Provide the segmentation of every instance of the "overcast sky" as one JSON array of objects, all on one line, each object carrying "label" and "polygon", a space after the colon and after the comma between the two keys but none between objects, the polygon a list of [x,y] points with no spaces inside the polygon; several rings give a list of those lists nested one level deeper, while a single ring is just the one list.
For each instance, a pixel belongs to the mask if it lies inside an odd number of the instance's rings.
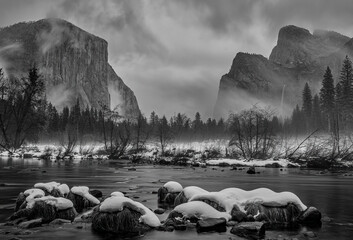
[{"label": "overcast sky", "polygon": [[147,116],[154,110],[159,114],[171,115],[181,111],[193,117],[197,110],[204,117],[212,116],[213,108],[217,97],[219,82],[222,75],[228,72],[234,57],[238,51],[263,54],[267,58],[276,43],[278,31],[282,26],[292,24],[312,30],[317,29],[333,30],[351,37],[353,36],[353,0],[347,0],[188,0],[101,0],[0,0],[0,26],[6,26],[22,21],[37,20],[48,17],[57,17],[67,20],[89,32],[106,39],[109,45],[109,61],[117,73],[135,93],[141,109]]}]

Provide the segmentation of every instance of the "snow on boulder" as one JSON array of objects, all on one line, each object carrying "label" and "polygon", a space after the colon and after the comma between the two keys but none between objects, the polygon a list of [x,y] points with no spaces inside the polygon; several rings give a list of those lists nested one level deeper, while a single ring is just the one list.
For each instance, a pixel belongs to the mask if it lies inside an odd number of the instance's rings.
[{"label": "snow on boulder", "polygon": [[65,198],[59,197],[48,196],[44,196],[44,197],[32,199],[27,205],[27,208],[33,208],[34,204],[39,201],[41,201],[45,202],[45,203],[53,206],[58,210],[65,210],[73,207],[73,203],[69,200]]},{"label": "snow on boulder", "polygon": [[194,196],[200,194],[208,193],[208,191],[196,186],[189,186],[183,189],[183,194],[184,192],[185,197],[189,199]]},{"label": "snow on boulder", "polygon": [[85,198],[91,202],[95,204],[99,204],[100,202],[99,200],[89,193],[89,188],[86,186],[76,186],[78,187],[73,187],[71,188],[71,192],[84,198]]},{"label": "snow on boulder", "polygon": [[206,194],[209,193],[209,192],[199,187],[195,186],[187,186],[189,187],[185,187],[182,191],[175,199],[174,205],[176,206],[178,205],[189,201],[189,199],[196,195],[202,194]]},{"label": "snow on boulder", "polygon": [[75,208],[79,213],[86,209],[93,207],[99,204],[101,202],[89,192],[89,188],[85,186],[75,186],[77,187],[72,187],[70,192],[68,193],[67,198],[73,202]]},{"label": "snow on boulder", "polygon": [[158,191],[158,203],[164,203],[170,205],[174,205],[175,198],[176,198],[179,193],[183,190],[183,187],[178,182],[172,181],[168,181],[170,182],[165,183],[163,187],[161,187]]},{"label": "snow on boulder", "polygon": [[45,194],[43,190],[39,189],[32,188],[34,189],[29,189],[24,192],[24,194],[26,197],[26,202],[28,202],[34,199],[35,198],[39,198],[45,196]]},{"label": "snow on boulder", "polygon": [[71,201],[65,198],[59,197],[47,196],[43,196],[43,197],[31,199],[27,204],[26,208],[22,208],[15,212],[9,219],[14,220],[20,218],[27,218],[28,220],[41,218],[43,223],[47,223],[52,221],[57,218],[73,221],[77,213]]},{"label": "snow on boulder", "polygon": [[260,203],[265,206],[274,207],[286,206],[290,203],[292,203],[298,207],[302,211],[308,207],[302,203],[298,196],[293,193],[289,192],[281,192],[277,193],[267,188],[260,188],[249,191],[246,191],[242,189],[236,188],[228,188],[219,192],[230,198],[236,199],[241,207],[243,207],[249,203]]},{"label": "snow on boulder", "polygon": [[246,206],[251,203],[258,203],[268,207],[283,207],[291,203],[298,207],[301,212],[307,208],[296,195],[290,192],[284,192],[278,193],[271,190],[267,188],[260,188],[249,191],[237,188],[228,188],[221,191],[195,195],[189,199],[192,201],[204,201],[217,209],[222,211],[231,212],[235,204],[240,210],[245,211]]},{"label": "snow on boulder", "polygon": [[156,227],[160,225],[160,222],[157,216],[149,209],[142,204],[125,197],[119,197],[113,196],[104,200],[99,207],[99,211],[102,212],[113,213],[117,212],[121,212],[124,208],[128,208],[140,213],[141,215],[139,221],[151,227]]},{"label": "snow on boulder", "polygon": [[112,192],[110,195],[110,196],[115,197],[125,197],[123,193],[118,191],[114,191],[116,192]]},{"label": "snow on boulder", "polygon": [[163,187],[165,187],[168,191],[170,193],[174,193],[178,192],[178,193],[182,191],[183,189],[182,185],[179,183],[174,181],[170,181],[166,183],[165,183]]},{"label": "snow on boulder", "polygon": [[183,217],[189,218],[193,218],[195,217],[199,219],[216,218],[225,218],[228,222],[231,218],[230,214],[225,212],[221,212],[212,207],[206,203],[201,201],[193,201],[191,202],[184,203],[175,207],[173,211],[180,213],[184,216]]},{"label": "snow on boulder", "polygon": [[33,186],[36,188],[42,189],[45,190],[50,193],[54,190],[52,189],[57,189],[60,185],[61,184],[54,181],[53,182],[43,183],[37,183]]},{"label": "snow on boulder", "polygon": [[67,195],[70,191],[70,189],[67,184],[62,184],[58,186],[58,189],[62,195],[63,196]]}]

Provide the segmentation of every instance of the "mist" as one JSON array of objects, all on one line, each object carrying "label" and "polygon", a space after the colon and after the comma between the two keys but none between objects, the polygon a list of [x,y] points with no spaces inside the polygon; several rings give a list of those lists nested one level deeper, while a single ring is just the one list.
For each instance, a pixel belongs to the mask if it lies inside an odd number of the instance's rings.
[{"label": "mist", "polygon": [[[107,40],[109,51],[109,62],[117,73],[134,92],[142,111],[146,115],[153,111],[170,116],[177,112],[184,112],[191,116],[198,111],[205,117],[212,117],[221,76],[227,72],[237,52],[258,53],[268,57],[276,42],[279,29],[286,25],[293,24],[310,30],[319,29],[333,30],[348,36],[353,36],[353,28],[351,14],[353,10],[353,4],[350,0],[328,1],[313,0],[309,2],[305,0],[230,1],[232,0],[214,1],[210,0],[172,1],[155,0],[139,1],[109,0],[101,2],[90,0],[71,1],[67,0],[55,1],[31,0],[26,1],[16,0],[4,0],[0,12],[0,20],[2,27],[21,21],[31,21],[49,17],[57,17],[69,21],[83,29]],[[61,29],[54,29],[52,33],[59,36],[53,39],[46,33],[41,34],[44,41],[43,52],[60,40]]]}]

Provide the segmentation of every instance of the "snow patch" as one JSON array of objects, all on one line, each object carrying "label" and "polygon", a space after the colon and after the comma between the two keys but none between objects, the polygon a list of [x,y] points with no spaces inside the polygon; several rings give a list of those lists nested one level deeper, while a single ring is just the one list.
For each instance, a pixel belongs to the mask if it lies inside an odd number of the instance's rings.
[{"label": "snow patch", "polygon": [[263,167],[268,164],[272,164],[276,163],[282,166],[283,167],[287,167],[288,165],[289,164],[294,165],[299,167],[300,165],[295,163],[291,163],[288,159],[280,159],[276,160],[272,159],[260,160],[262,159],[256,159],[248,161],[244,159],[228,159],[224,158],[226,159],[214,159],[206,160],[206,162],[208,165],[217,166],[224,163],[231,165],[233,165],[252,166]]},{"label": "snow patch", "polygon": [[42,183],[37,183],[33,186],[36,188],[44,189],[50,193],[51,193],[54,188],[58,188],[60,185],[61,184],[56,182],[52,181],[54,182]]},{"label": "snow patch", "polygon": [[194,196],[200,194],[204,194],[209,193],[208,191],[196,186],[188,186],[183,189],[184,196],[188,199],[192,198]]},{"label": "snow patch", "polygon": [[173,181],[170,181],[166,183],[165,182],[164,186],[168,191],[170,193],[181,192],[183,189],[182,185],[177,182]]},{"label": "snow patch", "polygon": [[43,190],[39,189],[36,189],[32,188],[34,189],[29,189],[24,192],[24,194],[26,197],[26,202],[29,202],[35,198],[40,198],[44,196],[45,196],[45,194]]},{"label": "snow patch", "polygon": [[142,215],[139,220],[139,221],[144,223],[152,227],[156,227],[160,225],[160,222],[157,216],[149,209],[142,204],[125,197],[121,197],[113,196],[104,200],[101,204],[99,208],[99,211],[104,212],[114,213],[115,212],[121,211],[125,208],[123,207],[128,207],[142,214]]},{"label": "snow patch", "polygon": [[89,193],[89,188],[86,186],[76,186],[71,188],[71,192],[75,194],[85,198],[91,202],[95,204],[99,204],[100,202],[99,200]]},{"label": "snow patch", "polygon": [[124,194],[122,192],[116,191],[114,193],[113,191],[110,195],[113,197],[124,197]]},{"label": "snow patch", "polygon": [[44,197],[32,199],[27,205],[27,208],[33,208],[34,204],[39,201],[43,201],[47,204],[54,206],[58,210],[65,210],[73,207],[73,203],[69,200],[65,198],[59,197],[58,198],[51,196],[46,196]]},{"label": "snow patch", "polygon": [[225,218],[228,222],[231,218],[231,216],[229,213],[225,212],[220,212],[212,207],[206,203],[199,201],[191,201],[193,202],[189,202],[181,204],[174,208],[175,211],[180,213],[185,217],[189,218],[194,217],[196,217],[200,219],[213,218]]},{"label": "snow patch", "polygon": [[69,193],[70,191],[70,190],[67,184],[60,184],[62,185],[58,186],[58,189],[62,195],[65,195]]}]

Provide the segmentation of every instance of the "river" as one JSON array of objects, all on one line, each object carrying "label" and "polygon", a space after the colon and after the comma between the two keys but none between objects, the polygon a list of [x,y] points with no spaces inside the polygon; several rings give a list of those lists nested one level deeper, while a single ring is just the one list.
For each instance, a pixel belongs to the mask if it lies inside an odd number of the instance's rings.
[{"label": "river", "polygon": [[[32,187],[35,183],[54,181],[67,184],[71,187],[83,185],[100,190],[106,195],[114,191],[121,191],[131,198],[142,203],[153,210],[157,208],[157,195],[153,193],[167,181],[172,180],[181,183],[184,187],[195,185],[210,191],[218,191],[228,187],[236,187],[248,190],[263,187],[269,188],[275,191],[290,191],[294,193],[308,206],[314,206],[320,210],[328,221],[324,221],[322,227],[318,229],[310,229],[302,228],[296,231],[266,231],[266,238],[272,238],[277,239],[294,237],[298,239],[302,238],[302,232],[309,230],[313,231],[317,234],[319,239],[351,239],[353,235],[353,177],[337,173],[320,174],[319,171],[294,169],[264,168],[257,168],[260,174],[250,175],[246,174],[246,170],[238,170],[232,171],[228,168],[215,167],[201,168],[150,165],[134,166],[137,171],[131,171],[131,165],[126,161],[103,163],[96,161],[80,161],[54,162],[35,159],[21,159],[1,158],[0,163],[0,222],[4,222],[7,217],[12,213],[14,204],[18,193]],[[76,239],[106,239],[105,237],[92,233],[89,224],[83,224],[81,229],[71,225],[65,225],[59,228],[49,227],[28,235],[20,236],[24,239],[61,239],[65,238]],[[205,233],[199,234],[194,230],[167,232],[151,231],[138,239],[241,239],[230,233],[228,228],[227,233]],[[159,216],[162,221],[167,217],[168,211],[164,214]]]}]

